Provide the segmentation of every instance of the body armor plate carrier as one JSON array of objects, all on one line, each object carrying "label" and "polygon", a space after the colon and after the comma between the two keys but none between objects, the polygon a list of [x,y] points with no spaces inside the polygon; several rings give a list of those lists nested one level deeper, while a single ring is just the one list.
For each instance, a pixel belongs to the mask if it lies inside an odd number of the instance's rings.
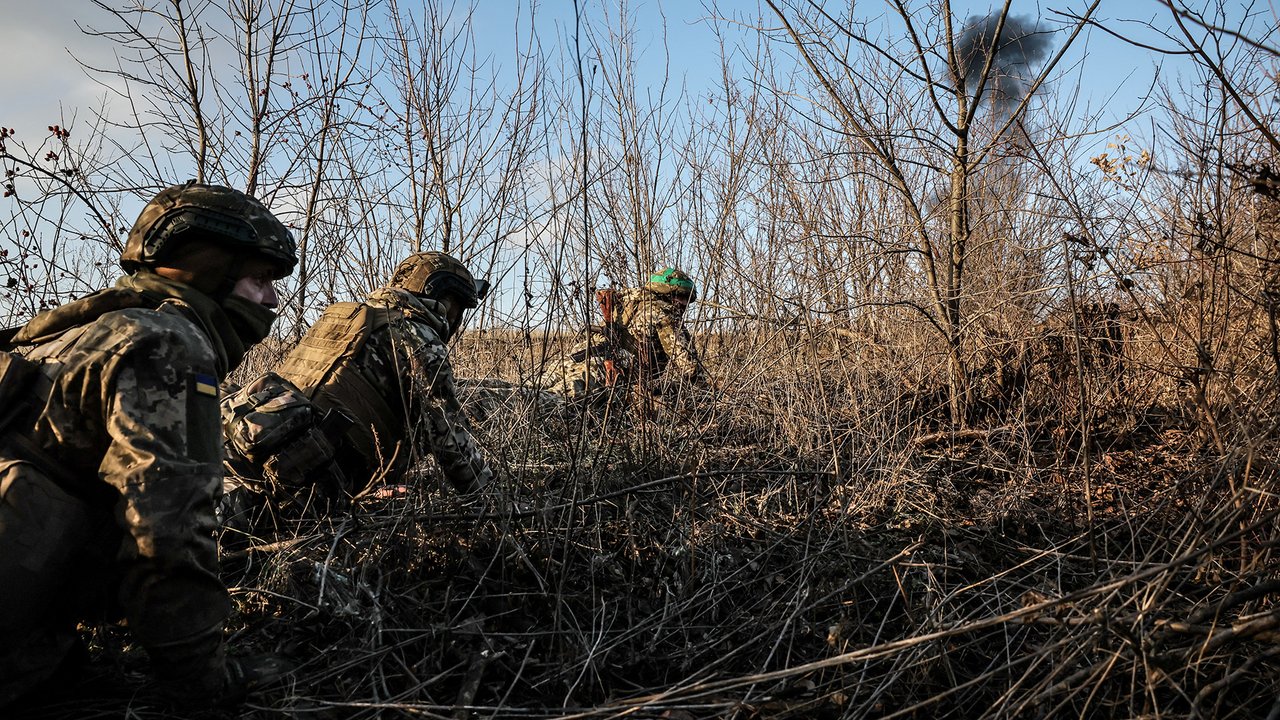
[{"label": "body armor plate carrier", "polygon": [[373,468],[390,466],[399,452],[399,446],[404,437],[405,413],[396,411],[387,402],[388,389],[375,387],[354,362],[372,334],[384,327],[393,319],[394,311],[353,302],[342,302],[331,305],[275,372],[299,387],[322,412],[336,408],[356,421],[346,433],[351,445]]}]

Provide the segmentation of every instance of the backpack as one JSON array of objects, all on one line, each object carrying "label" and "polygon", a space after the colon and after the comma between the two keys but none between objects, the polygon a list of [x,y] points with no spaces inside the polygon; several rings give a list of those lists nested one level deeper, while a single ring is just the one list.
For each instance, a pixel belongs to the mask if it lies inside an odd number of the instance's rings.
[{"label": "backpack", "polygon": [[157,303],[139,293],[119,288],[107,288],[90,294],[54,309],[42,312],[23,325],[0,329],[0,433],[5,432],[11,424],[27,410],[43,400],[39,396],[37,382],[41,364],[29,360],[14,351],[17,346],[33,346],[49,340],[70,329],[91,322],[105,313],[121,309],[137,307],[152,307]]},{"label": "backpack", "polygon": [[0,330],[0,460],[16,460],[32,464],[47,478],[68,494],[91,504],[113,503],[117,495],[111,486],[100,483],[88,483],[71,472],[66,464],[35,442],[30,434],[52,391],[52,381],[46,374],[41,363],[30,360],[13,349],[18,346],[32,344],[12,340],[24,326],[19,327]]}]

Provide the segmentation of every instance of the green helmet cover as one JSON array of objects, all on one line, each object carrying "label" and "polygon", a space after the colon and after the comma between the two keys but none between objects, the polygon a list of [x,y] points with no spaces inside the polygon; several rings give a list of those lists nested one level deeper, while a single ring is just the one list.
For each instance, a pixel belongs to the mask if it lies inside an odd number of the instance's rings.
[{"label": "green helmet cover", "polygon": [[654,293],[688,296],[691,302],[696,295],[696,288],[693,279],[686,273],[674,267],[667,267],[650,276],[646,288]]}]

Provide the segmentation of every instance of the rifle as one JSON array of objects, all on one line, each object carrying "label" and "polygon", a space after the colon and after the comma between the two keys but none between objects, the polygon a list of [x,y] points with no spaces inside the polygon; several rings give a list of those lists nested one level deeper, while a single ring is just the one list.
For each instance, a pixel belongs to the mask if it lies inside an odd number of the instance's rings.
[{"label": "rifle", "polygon": [[[617,316],[617,291],[613,289],[602,289],[596,291],[595,298],[604,320],[604,328],[606,336],[610,338],[611,346],[614,328],[618,321]],[[622,375],[621,370],[617,368],[611,352],[604,359],[605,378],[607,386],[612,387],[617,384]]]}]

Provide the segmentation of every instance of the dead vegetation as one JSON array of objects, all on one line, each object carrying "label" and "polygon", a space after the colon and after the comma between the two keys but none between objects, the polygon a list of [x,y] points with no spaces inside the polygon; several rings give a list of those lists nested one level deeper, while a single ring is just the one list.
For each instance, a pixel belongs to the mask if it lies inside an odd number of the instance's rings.
[{"label": "dead vegetation", "polygon": [[[348,512],[290,523],[279,535],[224,539],[224,572],[238,607],[231,631],[236,651],[281,651],[300,664],[286,688],[258,697],[240,717],[810,718],[815,717],[1266,717],[1275,712],[1280,620],[1272,548],[1277,539],[1275,443],[1265,438],[1218,454],[1204,425],[1158,389],[1125,404],[1105,403],[1118,376],[1089,375],[1085,395],[1038,369],[1018,410],[963,429],[929,430],[919,419],[928,391],[904,394],[901,378],[851,384],[844,372],[875,379],[875,371],[819,357],[789,376],[750,373],[754,365],[719,366],[713,393],[658,402],[649,415],[542,415],[514,407],[480,429],[501,473],[498,487],[485,498],[460,498],[439,486],[428,464],[405,496],[364,499]],[[174,717],[147,699],[144,655],[103,629],[99,659],[131,694],[84,697],[32,717],[115,717]],[[1160,386],[1131,368],[1125,382],[1145,389]],[[796,361],[781,345],[769,349],[781,366]],[[491,354],[469,355],[466,340],[457,352],[462,366]],[[751,338],[737,352],[762,351]],[[1082,417],[1079,399],[1098,404]],[[735,357],[726,336],[722,358]]]}]

